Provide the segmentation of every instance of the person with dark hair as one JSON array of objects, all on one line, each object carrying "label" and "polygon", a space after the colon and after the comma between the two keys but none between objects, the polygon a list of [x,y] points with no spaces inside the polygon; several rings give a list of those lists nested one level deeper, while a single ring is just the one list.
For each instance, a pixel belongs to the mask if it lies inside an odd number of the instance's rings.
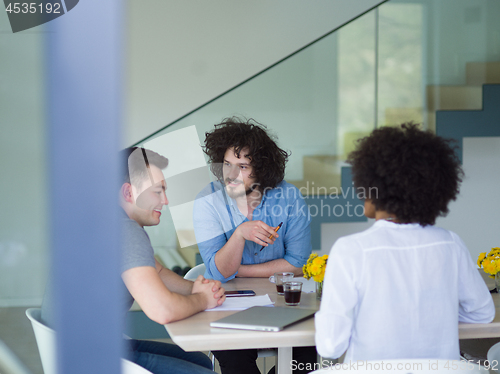
[{"label": "person with dark hair", "polygon": [[[204,151],[208,156],[211,169],[217,180],[211,183],[198,195],[194,205],[194,227],[200,253],[206,266],[206,277],[226,282],[236,277],[268,277],[277,272],[292,272],[296,275],[302,275],[302,267],[307,261],[311,250],[309,210],[299,190],[294,186],[284,181],[285,167],[289,154],[280,148],[267,132],[265,127],[252,120],[244,121],[237,118],[227,118],[205,135]],[[242,374],[259,372],[256,364],[257,350],[213,351],[219,362],[223,374],[234,373]],[[294,358],[299,362],[316,362],[316,352],[314,347],[293,349]]]},{"label": "person with dark hair", "polygon": [[449,202],[457,197],[463,173],[451,142],[428,131],[420,131],[417,125],[411,123],[396,127],[384,127],[374,130],[371,135],[360,140],[355,151],[349,155],[348,161],[352,166],[353,181],[359,192],[365,195],[365,215],[376,220],[373,226],[366,231],[337,239],[331,250],[325,276],[322,302],[319,311],[315,316],[317,351],[324,357],[337,358],[347,350],[345,361],[422,358],[459,359],[458,323],[489,323],[494,319],[495,309],[491,296],[464,243],[455,233],[433,226],[437,217],[447,215]]},{"label": "person with dark hair", "polygon": [[[302,276],[302,268],[311,252],[309,211],[299,190],[294,186],[284,181],[285,166],[288,158],[287,152],[279,148],[263,126],[251,120],[244,122],[236,118],[230,118],[217,125],[213,131],[206,133],[204,151],[208,156],[211,169],[218,181],[210,183],[198,196],[194,208],[194,224],[196,236],[201,255],[207,267],[206,276],[224,282],[236,277],[268,277],[277,272],[289,271]],[[275,230],[282,221],[283,223],[278,232]]]},{"label": "person with dark hair", "polygon": [[[224,290],[219,281],[209,280],[200,275],[194,282],[184,279],[177,274],[164,267],[155,259],[152,244],[143,226],[154,226],[160,223],[161,210],[168,202],[165,192],[166,185],[162,170],[168,166],[168,159],[150,150],[134,147],[120,152],[124,163],[122,180],[119,195],[122,217],[122,254],[121,275],[125,286],[123,311],[127,311],[135,300],[150,319],[160,324],[164,324],[185,318],[201,311],[221,305],[225,301]],[[206,373],[213,373],[211,360],[202,352],[186,352],[176,345],[146,340],[127,339],[125,343],[126,349],[126,358],[155,374],[175,373],[179,374]],[[49,326],[53,325],[53,314],[50,294],[44,298],[42,306],[42,320]]]}]

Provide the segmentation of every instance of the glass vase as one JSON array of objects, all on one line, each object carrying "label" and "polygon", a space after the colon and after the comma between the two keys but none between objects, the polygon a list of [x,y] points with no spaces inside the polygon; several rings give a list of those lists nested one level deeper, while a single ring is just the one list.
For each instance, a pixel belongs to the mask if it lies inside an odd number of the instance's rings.
[{"label": "glass vase", "polygon": [[323,288],[323,281],[319,282],[316,282],[316,295],[317,299],[321,300],[322,296]]},{"label": "glass vase", "polygon": [[497,272],[495,275],[495,289],[498,291],[496,292],[500,292],[500,272]]}]

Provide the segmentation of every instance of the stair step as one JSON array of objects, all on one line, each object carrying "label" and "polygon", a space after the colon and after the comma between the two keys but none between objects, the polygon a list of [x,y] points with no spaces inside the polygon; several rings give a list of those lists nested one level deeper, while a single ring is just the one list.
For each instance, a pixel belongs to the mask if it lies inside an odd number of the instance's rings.
[{"label": "stair step", "polygon": [[468,85],[472,85],[493,84],[500,83],[500,61],[496,61],[494,62],[470,62],[466,64],[466,82]]},{"label": "stair step", "polygon": [[426,87],[427,95],[427,107],[429,112],[433,112],[437,110],[477,110],[482,108],[482,86],[451,86],[431,85]]},{"label": "stair step", "polygon": [[430,85],[426,87],[427,99],[427,123],[428,129],[435,131],[436,122],[435,119],[435,110],[482,110],[482,86],[451,85],[447,86],[434,85]]}]

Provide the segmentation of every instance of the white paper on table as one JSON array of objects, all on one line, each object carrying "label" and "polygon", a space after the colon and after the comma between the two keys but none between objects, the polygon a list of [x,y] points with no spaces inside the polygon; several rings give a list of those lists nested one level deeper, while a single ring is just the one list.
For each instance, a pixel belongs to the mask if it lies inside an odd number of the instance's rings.
[{"label": "white paper on table", "polygon": [[274,304],[267,294],[259,296],[237,297],[232,297],[226,298],[225,302],[222,305],[212,309],[206,309],[206,311],[217,311],[240,310],[244,310],[254,306],[271,306]]}]

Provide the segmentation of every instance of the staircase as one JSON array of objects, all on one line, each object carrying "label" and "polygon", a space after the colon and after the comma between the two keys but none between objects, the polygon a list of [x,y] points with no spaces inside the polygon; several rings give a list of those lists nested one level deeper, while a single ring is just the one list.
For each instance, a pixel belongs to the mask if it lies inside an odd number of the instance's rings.
[{"label": "staircase", "polygon": [[[483,84],[500,84],[500,62],[469,62],[466,66],[466,85],[429,85],[426,89],[426,95],[427,109],[425,113],[427,128],[436,131],[436,111],[477,110],[483,109]],[[312,155],[303,157],[303,180],[288,180],[301,190],[303,195],[311,196],[336,194],[340,192],[341,183],[340,168],[345,165],[345,161],[349,152],[353,150],[355,140],[368,135],[368,133],[346,133],[343,140],[345,150],[343,155]],[[422,117],[423,108],[387,108],[385,112],[386,124],[395,125],[410,121],[420,123],[425,121]]]},{"label": "staircase", "polygon": [[436,130],[436,110],[481,110],[483,101],[482,94],[482,84],[500,84],[500,62],[469,62],[466,66],[466,85],[431,85],[426,87],[427,107],[427,118],[428,128],[434,131]]}]

